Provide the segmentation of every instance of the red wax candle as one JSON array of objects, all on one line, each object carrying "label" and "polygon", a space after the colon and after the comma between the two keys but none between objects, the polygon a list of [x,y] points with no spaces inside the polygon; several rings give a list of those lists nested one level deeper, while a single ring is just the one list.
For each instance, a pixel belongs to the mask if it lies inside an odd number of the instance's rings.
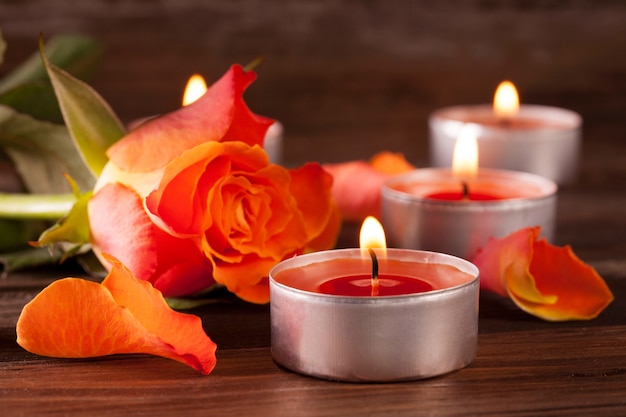
[{"label": "red wax candle", "polygon": [[[372,280],[371,276],[364,274],[339,277],[323,282],[319,287],[318,291],[325,294],[348,296],[372,296]],[[378,296],[387,296],[411,294],[431,291],[434,287],[429,283],[417,278],[399,275],[383,275],[378,278]]]},{"label": "red wax candle", "polygon": [[425,198],[438,200],[455,201],[493,201],[502,200],[505,199],[496,195],[482,192],[469,192],[466,197],[463,192],[447,191],[443,192],[439,192],[427,194]]},{"label": "red wax candle", "polygon": [[[369,259],[357,258],[343,258],[342,253],[350,253],[351,250],[336,250],[324,252],[328,259],[303,265],[298,265],[295,260],[306,259],[306,256],[294,257],[292,262],[297,264],[293,267],[281,269],[273,274],[273,279],[278,282],[289,287],[314,293],[318,293],[348,296],[352,295],[339,294],[339,287],[346,285],[351,288],[347,291],[362,291],[359,295],[371,296],[371,263]],[[462,284],[471,280],[472,276],[451,265],[433,262],[413,262],[409,260],[390,259],[388,254],[387,258],[382,258],[378,260],[380,268],[379,279],[379,296],[389,295],[387,291],[390,286],[386,279],[402,281],[404,285],[398,285],[395,291],[400,291],[404,294],[421,293],[443,289]],[[355,280],[359,285],[364,289],[356,290]],[[353,250],[357,255],[361,256],[360,250]],[[394,250],[403,253],[408,251]],[[332,285],[335,289],[327,289]]]}]

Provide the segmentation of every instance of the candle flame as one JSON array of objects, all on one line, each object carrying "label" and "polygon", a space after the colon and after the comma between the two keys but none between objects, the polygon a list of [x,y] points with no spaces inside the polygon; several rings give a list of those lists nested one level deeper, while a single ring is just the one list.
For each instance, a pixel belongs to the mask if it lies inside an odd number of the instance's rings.
[{"label": "candle flame", "polygon": [[360,231],[359,241],[362,255],[365,257],[370,256],[372,261],[371,290],[371,296],[379,296],[378,260],[373,248],[378,248],[382,255],[386,255],[386,240],[384,230],[379,221],[374,216],[368,216],[363,222]]},{"label": "candle flame", "polygon": [[517,113],[519,109],[519,100],[518,93],[513,83],[509,81],[502,81],[499,85],[496,90],[494,97],[494,111],[499,119],[504,120],[508,120],[514,117]]},{"label": "candle flame", "polygon": [[189,79],[186,86],[184,93],[182,103],[184,107],[194,102],[202,96],[207,90],[207,86],[205,81],[203,77],[198,74],[193,74]]},{"label": "candle flame", "polygon": [[386,240],[384,230],[379,221],[374,216],[368,216],[363,222],[362,226],[361,226],[359,239],[360,247],[365,254],[367,254],[370,248],[382,248],[384,254],[386,247]]},{"label": "candle flame", "polygon": [[454,149],[453,156],[452,167],[453,175],[460,178],[470,178],[476,176],[478,169],[478,145],[475,130],[466,125],[457,138]]}]

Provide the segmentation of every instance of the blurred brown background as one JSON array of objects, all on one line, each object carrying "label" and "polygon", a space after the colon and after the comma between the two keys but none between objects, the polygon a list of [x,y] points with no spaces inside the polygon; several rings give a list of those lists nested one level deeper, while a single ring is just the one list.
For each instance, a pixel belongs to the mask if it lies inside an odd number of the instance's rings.
[{"label": "blurred brown background", "polygon": [[581,0],[474,0],[460,1],[362,0],[358,1],[176,0],[85,0],[1,0],[0,5],[0,24],[9,47],[0,70],[0,77],[35,51],[39,32],[47,38],[60,33],[78,32],[94,36],[104,46],[104,58],[93,84],[124,121],[168,111],[178,107],[186,80],[195,71],[212,80],[222,75],[233,62],[245,64],[260,56],[266,59],[257,70],[259,77],[245,95],[253,111],[281,120],[285,126],[285,163],[297,165],[307,160],[336,161],[369,157],[381,148],[403,152],[409,160],[422,166],[428,163],[427,119],[430,112],[441,106],[490,102],[497,83],[506,78],[516,83],[523,103],[562,106],[582,113],[586,138],[593,136],[595,143],[584,142],[586,181],[593,181],[595,152],[625,138],[621,123],[626,115],[626,2]]}]

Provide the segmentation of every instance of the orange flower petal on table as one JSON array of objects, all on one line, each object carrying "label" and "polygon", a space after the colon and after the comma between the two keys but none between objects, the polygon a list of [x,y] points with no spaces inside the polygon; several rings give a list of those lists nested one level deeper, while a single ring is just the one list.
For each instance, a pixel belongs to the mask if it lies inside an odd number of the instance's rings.
[{"label": "orange flower petal on table", "polygon": [[18,344],[32,353],[49,357],[78,358],[95,357],[116,354],[141,353],[161,356],[183,363],[204,374],[209,374],[216,364],[215,343],[205,334],[199,317],[174,311],[168,307],[160,292],[144,281],[139,280],[117,260],[108,257],[113,269],[101,284],[77,278],[67,278],[53,282],[24,307],[16,327]]},{"label": "orange flower petal on table", "polygon": [[402,154],[385,151],[381,151],[372,157],[369,162],[372,168],[379,172],[390,175],[398,175],[416,169],[416,167],[408,162]]},{"label": "orange flower petal on table", "polygon": [[386,180],[395,175],[415,169],[415,167],[406,161],[404,157],[400,154],[384,151],[375,155],[369,162],[361,161],[354,161],[332,164],[325,164],[324,167],[334,178],[332,193],[340,209],[344,220],[360,222],[369,215],[380,219],[381,201],[381,187]]},{"label": "orange flower petal on table", "polygon": [[273,120],[252,113],[243,100],[243,92],[256,78],[254,71],[244,71],[240,65],[233,65],[225,75],[212,85],[202,97],[193,103],[166,115],[149,120],[130,132],[126,136],[109,148],[107,154],[112,162],[120,169],[130,172],[146,172],[161,168],[171,160],[185,151],[199,144],[210,141],[242,141],[252,145],[258,144],[262,147],[265,134]]},{"label": "orange flower petal on table", "polygon": [[539,240],[540,227],[520,229],[501,239],[491,239],[472,261],[479,269],[482,288],[511,298],[516,305],[526,312],[549,321],[586,320],[597,317],[613,300],[613,295],[604,281],[591,266],[587,265],[575,255],[569,246],[559,247],[550,244],[544,239]]},{"label": "orange flower petal on table", "polygon": [[332,192],[334,198],[338,205],[344,220],[358,222],[371,215],[380,219],[380,205],[381,201],[380,190],[384,182],[389,176],[374,170],[366,161],[350,161],[336,164],[325,164],[324,169],[328,171],[334,178]]}]

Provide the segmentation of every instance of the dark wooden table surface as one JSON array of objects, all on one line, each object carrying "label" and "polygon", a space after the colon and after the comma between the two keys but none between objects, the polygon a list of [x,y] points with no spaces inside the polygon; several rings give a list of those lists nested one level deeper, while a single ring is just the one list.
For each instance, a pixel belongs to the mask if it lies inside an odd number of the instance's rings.
[{"label": "dark wooden table surface", "polygon": [[[269,306],[250,305],[228,297],[215,304],[192,311],[202,318],[207,333],[218,345],[215,372],[205,377],[174,361],[156,357],[128,355],[86,360],[63,360],[34,356],[16,345],[15,324],[22,307],[50,281],[69,273],[55,268],[9,275],[0,281],[0,416],[132,416],[249,415],[404,416],[422,415],[451,416],[575,416],[626,415],[626,53],[626,7],[618,2],[399,1],[343,2],[268,2],[249,0],[234,2],[166,1],[160,2],[97,0],[87,2],[28,0],[0,3],[0,24],[10,47],[2,70],[6,72],[34,50],[38,33],[84,32],[104,42],[106,56],[94,85],[126,121],[176,108],[186,77],[195,70],[216,78],[233,62],[247,63],[260,54],[268,59],[259,69],[259,79],[246,95],[253,110],[280,119],[286,126],[285,161],[297,165],[307,160],[332,161],[366,158],[381,148],[404,152],[416,165],[427,165],[427,117],[432,110],[445,105],[487,102],[501,78],[517,80],[524,102],[560,106],[578,111],[584,118],[583,154],[577,183],[559,190],[556,244],[570,244],[578,256],[596,268],[614,292],[615,300],[597,319],[584,322],[547,323],[521,312],[508,301],[488,294],[481,294],[478,351],[470,367],[436,378],[408,383],[362,384],[329,382],[295,374],[280,368],[270,358]],[[352,247],[356,240],[356,227],[346,226],[339,245]]]}]

